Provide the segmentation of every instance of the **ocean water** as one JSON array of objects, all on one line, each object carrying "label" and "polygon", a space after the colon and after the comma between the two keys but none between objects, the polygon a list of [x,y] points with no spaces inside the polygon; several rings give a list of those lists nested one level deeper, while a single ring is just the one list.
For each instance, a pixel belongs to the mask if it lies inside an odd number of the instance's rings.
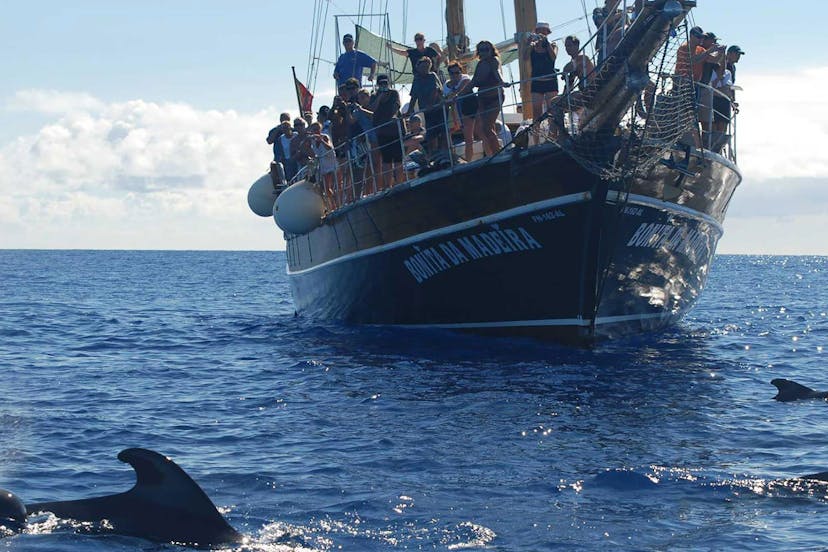
[{"label": "ocean water", "polygon": [[[491,339],[447,333],[322,325],[294,316],[281,253],[78,251],[0,251],[0,484],[30,502],[88,497],[127,490],[135,480],[130,468],[115,458],[120,450],[138,445],[169,455],[198,482],[235,527],[249,536],[250,550],[819,550],[828,547],[828,485],[794,482],[789,478],[828,469],[828,405],[823,400],[776,403],[771,378],[783,377],[828,390],[825,349],[828,344],[828,257],[719,256],[699,305],[681,325],[661,334],[577,349],[528,340]],[[75,523],[38,515],[24,534],[0,539],[0,551],[178,550],[132,537],[82,532]]]}]

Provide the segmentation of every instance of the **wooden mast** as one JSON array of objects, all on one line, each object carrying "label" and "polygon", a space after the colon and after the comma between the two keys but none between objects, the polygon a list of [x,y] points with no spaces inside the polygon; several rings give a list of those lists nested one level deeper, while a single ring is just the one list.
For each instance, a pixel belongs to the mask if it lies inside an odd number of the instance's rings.
[{"label": "wooden mast", "polygon": [[537,20],[537,13],[535,0],[514,0],[516,30],[515,37],[519,50],[519,57],[520,79],[522,83],[520,87],[523,119],[531,118],[535,115],[531,113],[531,96],[530,87],[528,81],[530,77],[530,66],[528,62],[524,60],[524,52],[526,41],[526,34],[534,31]]},{"label": "wooden mast", "polygon": [[459,58],[468,51],[468,40],[465,33],[464,18],[464,9],[463,0],[448,0],[446,6],[446,12],[447,34],[446,41],[449,60],[455,60]]}]

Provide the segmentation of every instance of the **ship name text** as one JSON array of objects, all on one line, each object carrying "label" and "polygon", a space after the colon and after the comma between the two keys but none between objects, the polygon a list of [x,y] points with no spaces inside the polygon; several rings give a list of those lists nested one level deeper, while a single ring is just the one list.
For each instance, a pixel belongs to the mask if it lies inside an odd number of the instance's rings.
[{"label": "ship name text", "polygon": [[487,230],[441,242],[426,248],[414,246],[416,252],[403,261],[405,267],[419,284],[437,275],[453,268],[475,260],[523,251],[542,249],[542,245],[523,227],[502,229],[497,225],[491,225]]},{"label": "ship name text", "polygon": [[687,229],[681,226],[675,226],[671,224],[649,223],[641,223],[626,245],[636,247],[643,247],[655,249],[665,248],[667,250],[683,253],[689,256],[693,253],[697,259],[704,251],[707,246],[708,235],[697,229]]}]

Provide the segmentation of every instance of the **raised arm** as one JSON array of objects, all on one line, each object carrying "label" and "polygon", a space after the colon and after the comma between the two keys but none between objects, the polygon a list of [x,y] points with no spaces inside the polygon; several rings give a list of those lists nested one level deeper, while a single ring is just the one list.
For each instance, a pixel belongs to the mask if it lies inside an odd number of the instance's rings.
[{"label": "raised arm", "polygon": [[394,53],[408,57],[408,53],[407,49],[403,49],[397,48],[389,41],[387,41],[386,44],[387,48],[394,52]]}]

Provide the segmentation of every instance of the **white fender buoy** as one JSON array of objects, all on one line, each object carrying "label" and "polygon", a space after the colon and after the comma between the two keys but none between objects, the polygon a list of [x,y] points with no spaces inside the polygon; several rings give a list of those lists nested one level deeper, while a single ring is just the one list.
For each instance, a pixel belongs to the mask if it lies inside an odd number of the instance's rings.
[{"label": "white fender buoy", "polygon": [[303,180],[288,187],[278,196],[272,209],[272,213],[276,223],[283,231],[293,234],[302,234],[310,231],[319,225],[324,214],[324,204],[323,199],[316,189],[313,183]]},{"label": "white fender buoy", "polygon": [[254,182],[250,187],[247,198],[250,209],[257,215],[264,217],[268,217],[272,215],[274,206],[278,193],[274,187],[272,178],[270,173],[267,173]]}]

